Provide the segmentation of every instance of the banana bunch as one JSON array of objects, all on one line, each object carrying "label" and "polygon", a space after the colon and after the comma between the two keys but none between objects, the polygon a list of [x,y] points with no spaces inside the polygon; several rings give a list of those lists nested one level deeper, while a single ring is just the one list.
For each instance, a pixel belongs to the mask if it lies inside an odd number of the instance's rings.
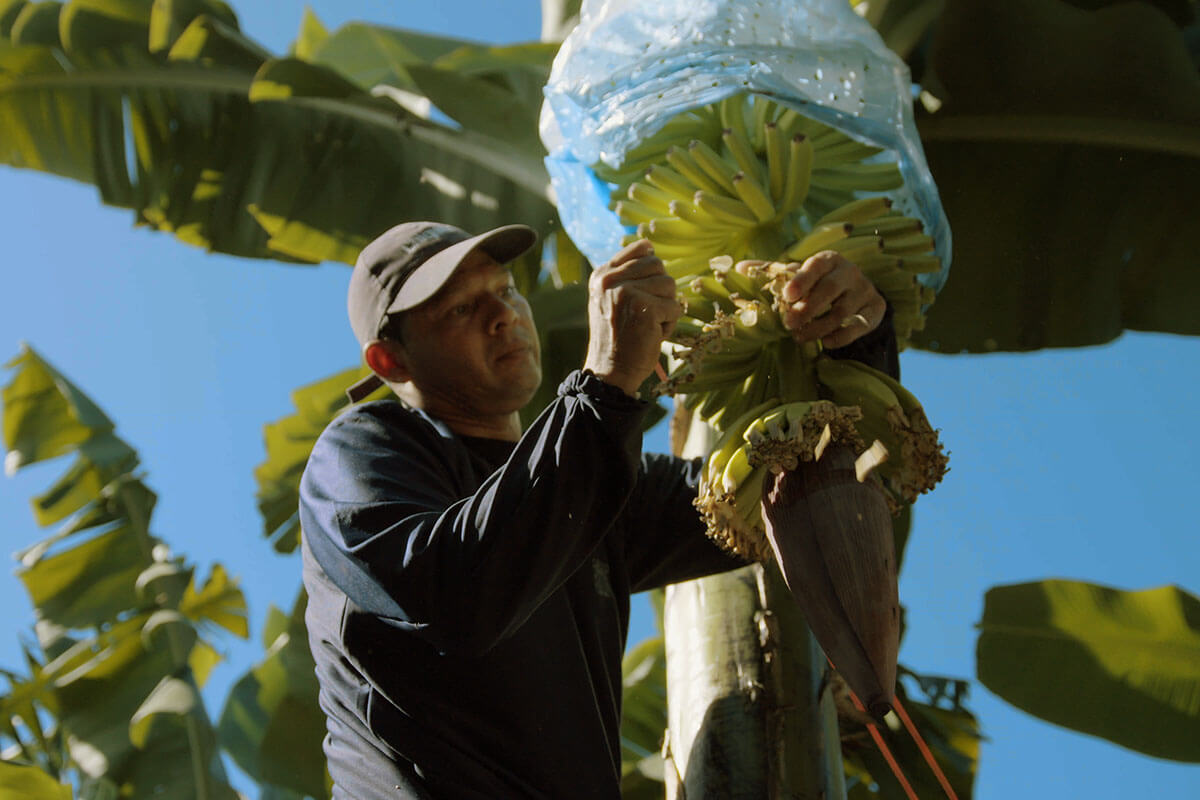
[{"label": "banana bunch", "polygon": [[863,414],[856,424],[858,434],[865,441],[879,440],[893,457],[879,468],[894,513],[900,509],[895,501],[911,504],[922,493],[930,491],[946,474],[948,459],[918,399],[889,375],[854,360],[839,360],[823,357],[816,361],[816,373],[825,395],[836,404],[857,406]]},{"label": "banana bunch", "polygon": [[671,370],[657,392],[676,396],[681,403],[721,430],[768,397],[795,395],[798,391],[783,379],[791,374],[783,366],[795,349],[764,278],[751,279],[733,269],[728,259],[714,259],[714,268],[707,274],[677,280],[679,294],[685,310],[666,347]]},{"label": "banana bunch", "polygon": [[[670,168],[659,177],[674,188],[686,188],[736,200],[762,222],[803,206],[810,217],[818,217],[854,198],[858,192],[891,190],[904,183],[895,163],[875,160],[884,150],[856,141],[840,131],[756,94],[745,93],[679,114],[625,155],[621,165],[615,168],[601,162],[592,166],[595,175],[617,186],[614,201],[628,200],[627,189],[634,183],[658,183],[645,173],[656,165]],[[627,206],[627,211],[636,212],[636,206]],[[671,179],[683,177],[683,185]]]},{"label": "banana bunch", "polygon": [[781,403],[777,398],[769,398],[745,412],[726,428],[704,466],[695,503],[706,522],[708,535],[728,551],[749,559],[768,561],[772,558],[771,547],[765,533],[760,502],[767,476],[796,468],[798,463],[818,460],[829,443],[842,443],[859,452],[865,449],[854,425],[861,415],[857,408],[838,407],[834,402],[822,400]]},{"label": "banana bunch", "polygon": [[[860,458],[872,443],[879,442],[878,474],[893,512],[933,487],[946,472],[947,458],[917,399],[893,378],[855,361],[833,359],[821,353],[818,344],[797,345],[783,323],[783,288],[795,273],[796,264],[768,263],[739,272],[728,257],[713,258],[706,272],[676,280],[684,313],[665,346],[670,369],[658,392],[671,395],[722,433],[724,438],[712,455],[701,506],[711,533],[719,542],[736,543],[741,552],[767,554],[755,510],[739,505],[737,514],[730,512],[728,495],[741,484],[749,468],[765,467],[771,471],[789,470],[823,448],[816,446],[823,434],[845,444]],[[734,457],[732,448],[738,434],[744,438],[743,455]],[[761,491],[762,477],[745,485]]]},{"label": "banana bunch", "polygon": [[883,150],[858,142],[835,129],[757,95],[744,93],[673,117],[663,128],[627,154],[619,170],[599,163],[592,168],[600,178],[616,184],[612,206],[624,223],[639,227],[638,235],[652,238],[673,275],[702,267],[701,255],[727,254],[738,260],[747,257],[773,257],[797,237],[796,226],[823,216],[866,192],[883,192],[904,184],[896,163],[877,160]]},{"label": "banana bunch", "polygon": [[612,207],[623,223],[636,228],[626,239],[649,238],[671,275],[678,278],[704,273],[713,257],[801,262],[822,250],[836,250],[862,267],[893,307],[898,344],[904,348],[913,331],[924,327],[923,309],[934,300],[934,292],[918,283],[917,275],[940,271],[940,260],[932,253],[935,243],[918,220],[893,211],[890,198],[862,194],[898,188],[904,183],[896,163],[878,160],[883,150],[855,141],[839,131],[754,94],[742,94],[678,115],[627,155],[620,169],[595,164],[596,174],[616,185]]},{"label": "banana bunch", "polygon": [[622,222],[636,229],[627,239],[647,237],[675,280],[685,312],[665,346],[669,370],[659,388],[720,431],[723,437],[707,463],[697,504],[708,522],[710,535],[734,551],[755,558],[771,558],[759,506],[765,477],[817,458],[831,440],[847,446],[862,463],[862,474],[876,467],[893,511],[933,486],[945,472],[946,458],[916,399],[889,377],[821,355],[819,344],[798,345],[784,325],[784,288],[804,260],[825,250],[838,251],[861,268],[890,303],[899,346],[924,325],[923,308],[935,299],[918,277],[941,269],[932,238],[925,234],[921,221],[900,213],[883,193],[904,185],[899,169],[882,151],[759,95],[747,93],[679,114],[627,155],[619,169],[595,164],[594,173],[615,186],[612,206]]}]

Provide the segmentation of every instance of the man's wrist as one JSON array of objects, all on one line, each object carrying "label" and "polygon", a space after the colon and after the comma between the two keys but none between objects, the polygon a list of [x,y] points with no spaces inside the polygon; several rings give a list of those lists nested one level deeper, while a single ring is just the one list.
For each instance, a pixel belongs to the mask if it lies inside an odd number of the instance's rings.
[{"label": "man's wrist", "polygon": [[604,370],[585,366],[583,370],[584,374],[591,375],[607,384],[619,389],[631,398],[638,399],[638,389],[641,383],[632,379],[627,375],[615,370]]}]

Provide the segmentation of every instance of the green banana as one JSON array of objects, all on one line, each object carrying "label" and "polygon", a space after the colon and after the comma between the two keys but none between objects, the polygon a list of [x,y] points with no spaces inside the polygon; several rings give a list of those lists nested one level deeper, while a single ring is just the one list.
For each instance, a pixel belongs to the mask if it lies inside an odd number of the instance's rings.
[{"label": "green banana", "polygon": [[827,151],[833,148],[839,147],[848,143],[859,144],[857,141],[852,140],[840,131],[830,126],[821,124],[819,128],[810,134],[815,148],[822,151]]},{"label": "green banana", "polygon": [[702,254],[698,255],[692,254],[687,256],[667,257],[663,258],[664,270],[673,278],[683,278],[696,276],[708,270],[708,257]]},{"label": "green banana", "polygon": [[751,121],[749,125],[749,131],[752,144],[756,150],[765,152],[766,146],[766,125],[773,122],[779,112],[778,106],[773,102],[760,95],[755,95],[751,107]]},{"label": "green banana", "polygon": [[634,182],[626,189],[626,196],[630,199],[656,211],[658,216],[665,216],[670,214],[669,204],[674,198],[668,193],[647,184],[639,182]]},{"label": "green banana", "polygon": [[736,448],[726,462],[718,484],[723,494],[733,494],[744,479],[749,476],[753,469],[748,460],[745,446]]},{"label": "green banana", "polygon": [[847,394],[858,399],[865,413],[859,424],[859,431],[865,440],[880,439],[890,452],[890,458],[880,468],[880,473],[905,502],[913,502],[919,494],[929,491],[945,475],[948,459],[944,453],[936,432],[929,424],[923,409],[916,397],[891,376],[855,361],[823,359],[817,363],[818,378],[834,395]]},{"label": "green banana", "polygon": [[762,529],[761,510],[761,500],[766,478],[771,472],[764,467],[753,467],[750,472],[742,477],[737,485],[732,503],[736,512],[748,526],[761,536]]},{"label": "green banana", "polygon": [[776,217],[776,210],[762,185],[749,174],[742,172],[738,172],[731,178],[736,193],[756,217],[758,222],[764,223],[769,221]]},{"label": "green banana", "polygon": [[725,98],[717,104],[717,115],[723,130],[722,135],[729,132],[733,132],[743,140],[748,142],[749,136],[745,118],[745,95],[736,95]]},{"label": "green banana", "polygon": [[758,222],[757,218],[744,202],[717,194],[699,191],[693,196],[693,201],[696,208],[720,220],[727,225],[735,225],[743,228],[755,226]]},{"label": "green banana", "polygon": [[648,168],[644,174],[647,182],[670,195],[676,200],[684,202],[689,202],[696,189],[692,182],[676,171],[665,165],[658,163]]},{"label": "green banana", "polygon": [[788,146],[787,170],[783,183],[782,197],[779,203],[780,211],[786,214],[805,203],[810,188],[814,151],[810,140],[801,133],[791,139]]},{"label": "green banana", "polygon": [[941,268],[941,260],[935,255],[913,255],[904,255],[900,260],[902,268],[916,274],[922,274],[938,272]]},{"label": "green banana", "polygon": [[876,273],[873,273],[869,276],[872,282],[879,291],[890,299],[895,296],[903,294],[910,296],[919,296],[915,275],[899,269],[895,269]]},{"label": "green banana", "polygon": [[635,225],[648,222],[657,216],[655,210],[641,203],[626,199],[615,202],[614,211],[623,223]]},{"label": "green banana", "polygon": [[910,234],[884,237],[884,249],[890,253],[900,255],[919,255],[934,249],[935,243],[934,238],[922,233]]},{"label": "green banana", "polygon": [[692,140],[688,145],[688,151],[691,156],[704,172],[718,184],[724,192],[731,196],[737,196],[733,184],[732,179],[737,170],[705,143],[699,140]]},{"label": "green banana", "polygon": [[697,209],[690,201],[673,200],[669,205],[669,210],[671,215],[703,229],[710,229],[715,227],[712,218]]},{"label": "green banana", "polygon": [[693,364],[669,376],[668,385],[664,387],[664,394],[683,394],[688,396],[688,406],[692,407],[700,402],[703,394],[728,385],[742,383],[758,363],[758,353],[752,351],[748,357],[743,356],[739,359],[722,359],[711,355],[703,358],[698,370]]},{"label": "green banana", "polygon": [[757,180],[761,180],[761,163],[751,144],[747,139],[745,133],[729,127],[722,132],[722,140],[729,153],[740,168],[741,173],[752,176]]},{"label": "green banana", "polygon": [[862,160],[876,156],[883,151],[879,148],[864,144],[852,139],[834,130],[833,135],[824,137],[819,141],[814,141],[814,145],[817,149],[816,162],[818,166],[824,167]]},{"label": "green banana", "polygon": [[792,261],[802,262],[813,255],[826,249],[841,240],[849,236],[853,230],[853,226],[849,223],[839,222],[832,222],[814,227],[806,236],[786,250],[785,255]]},{"label": "green banana", "polygon": [[718,194],[722,192],[720,184],[710,178],[690,154],[686,147],[673,147],[667,150],[665,158],[668,165],[693,184],[700,190]]},{"label": "green banana", "polygon": [[730,266],[717,273],[718,277],[730,292],[731,296],[736,295],[748,300],[758,300],[768,304],[771,300],[765,290],[765,282],[755,280],[740,272],[734,266]]},{"label": "green banana", "polygon": [[700,394],[698,398],[698,404],[695,410],[702,418],[707,418],[729,405],[740,392],[740,387],[735,383],[729,384]]},{"label": "green banana", "polygon": [[756,445],[768,439],[782,441],[788,438],[790,431],[788,424],[788,405],[774,408],[766,414],[754,420],[746,429],[743,434],[744,441],[749,444]]},{"label": "green banana", "polygon": [[746,411],[725,428],[720,438],[705,462],[701,477],[702,482],[712,485],[714,477],[722,473],[727,462],[734,452],[744,444],[742,433],[752,421],[778,403],[778,399],[770,398]]},{"label": "green banana", "polygon": [[[884,191],[897,188],[903,185],[903,177],[894,163],[865,164],[856,163],[836,168],[827,168],[822,165],[814,167],[811,180],[816,185],[827,188],[849,191]],[[819,154],[817,158],[819,164]]]},{"label": "green banana", "polygon": [[856,223],[856,229],[876,235],[895,235],[911,233],[919,233],[924,229],[921,221],[914,218],[899,215],[878,217],[861,223]]},{"label": "green banana", "polygon": [[668,216],[654,218],[645,224],[647,237],[657,242],[686,245],[691,244],[699,245],[710,242],[717,243],[725,241],[728,237],[727,233],[709,228],[703,228],[679,217]]},{"label": "green banana", "polygon": [[764,127],[764,146],[767,163],[767,169],[770,193],[773,199],[779,201],[783,199],[788,167],[785,141],[776,122],[767,122]]},{"label": "green banana", "polygon": [[861,267],[862,263],[867,262],[884,255],[882,241],[879,237],[867,236],[852,236],[834,245],[830,248],[838,252],[848,261]]},{"label": "green banana", "polygon": [[725,313],[732,314],[736,308],[729,291],[721,281],[710,274],[697,277],[689,285],[690,291],[709,300],[717,303]]},{"label": "green banana", "polygon": [[830,222],[847,222],[855,225],[877,217],[889,211],[894,202],[886,196],[871,196],[847,203],[837,208],[818,220],[815,224],[819,225]]}]

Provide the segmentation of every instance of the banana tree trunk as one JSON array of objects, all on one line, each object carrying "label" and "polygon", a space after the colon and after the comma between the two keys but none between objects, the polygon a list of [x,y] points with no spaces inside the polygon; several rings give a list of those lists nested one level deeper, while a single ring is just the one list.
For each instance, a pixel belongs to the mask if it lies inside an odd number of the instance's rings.
[{"label": "banana tree trunk", "polygon": [[[795,798],[806,800],[845,800],[845,790],[837,719],[831,689],[825,685],[826,661],[775,566],[754,565],[729,573],[667,587],[664,617],[667,665],[668,729],[665,745],[667,800]],[[683,455],[705,454],[713,442],[711,429],[697,422],[690,429]]]}]

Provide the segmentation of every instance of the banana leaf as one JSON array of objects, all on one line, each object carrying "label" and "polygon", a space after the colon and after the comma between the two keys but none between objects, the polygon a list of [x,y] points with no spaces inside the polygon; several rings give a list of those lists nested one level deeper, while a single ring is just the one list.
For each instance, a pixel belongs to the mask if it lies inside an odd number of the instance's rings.
[{"label": "banana leaf", "polygon": [[1174,586],[1131,592],[1076,581],[1049,580],[994,588],[987,591],[976,652],[978,678],[987,688],[1008,702],[1044,720],[1105,739],[1141,753],[1182,762],[1200,762],[1200,598]]},{"label": "banana leaf", "polygon": [[308,60],[339,72],[364,90],[383,85],[424,97],[461,127],[489,136],[524,152],[528,158],[539,159],[544,154],[538,137],[537,124],[544,86],[558,45],[546,43],[531,43],[497,47],[399,29],[354,23],[346,25],[311,48]]},{"label": "banana leaf", "polygon": [[655,590],[652,595],[658,633],[627,649],[622,662],[623,685],[621,731],[621,791],[623,800],[662,798],[665,790],[663,772],[662,744],[667,725],[666,664],[665,644],[662,631],[663,591]]},{"label": "banana leaf", "polygon": [[36,767],[0,761],[0,796],[19,798],[26,800],[72,800],[73,794],[70,787],[62,784]]},{"label": "banana leaf", "polygon": [[935,112],[918,115],[918,128],[954,234],[954,265],[948,282],[929,312],[926,329],[913,337],[917,346],[945,353],[1003,351],[1091,345],[1107,342],[1127,329],[1200,335],[1200,318],[1192,311],[1192,299],[1200,295],[1200,263],[1187,235],[1194,223],[1194,194],[1200,175],[1200,75],[1177,22],[1189,21],[1189,3],[1066,3],[1055,0],[1014,0],[1005,4],[947,0],[926,49],[920,51],[921,81],[942,103]]},{"label": "banana leaf", "polygon": [[[201,583],[186,563],[149,532],[155,497],[135,473],[137,453],[115,435],[113,422],[81,391],[30,348],[26,348],[6,366],[17,371],[3,391],[3,423],[10,470],[73,453],[74,465],[34,502],[35,516],[42,525],[62,523],[52,535],[19,553],[21,579],[35,608],[40,655],[28,654],[29,678],[9,675],[9,690],[0,700],[8,724],[0,734],[46,770],[77,770],[90,797],[102,785],[129,798],[235,798],[217,754],[215,733],[199,697],[193,663],[213,664],[215,650],[199,635],[219,628],[246,636],[244,597],[219,566]],[[55,723],[51,733],[38,712]]]},{"label": "banana leaf", "polygon": [[[351,261],[364,242],[403,219],[438,218],[475,230],[521,221],[544,231],[554,218],[539,154],[483,133],[421,118],[387,97],[387,87],[363,86],[319,61],[321,51],[339,40],[339,34],[295,49],[319,59],[275,58],[236,29],[236,20],[223,4],[75,0],[64,5],[33,4],[18,13],[6,39],[0,39],[0,159],[9,164],[53,173],[96,185],[104,203],[134,209],[136,223],[171,232],[190,244],[240,256],[300,262]],[[480,119],[499,119],[508,114],[511,92],[500,91],[475,105]],[[456,73],[452,66],[411,65],[434,73],[427,83],[450,86],[488,78]],[[440,55],[444,49],[410,45],[417,56]],[[530,70],[528,55],[514,56],[516,72]],[[373,30],[360,25],[353,30],[369,36]],[[412,33],[411,41],[432,39]]]},{"label": "banana leaf", "polygon": [[222,746],[240,767],[260,784],[275,791],[321,799],[328,797],[328,780],[322,746],[326,728],[324,716],[318,704],[318,687],[304,623],[306,596],[302,589],[289,615],[271,607],[263,635],[264,658],[236,682],[227,699],[218,724],[219,736]]}]

